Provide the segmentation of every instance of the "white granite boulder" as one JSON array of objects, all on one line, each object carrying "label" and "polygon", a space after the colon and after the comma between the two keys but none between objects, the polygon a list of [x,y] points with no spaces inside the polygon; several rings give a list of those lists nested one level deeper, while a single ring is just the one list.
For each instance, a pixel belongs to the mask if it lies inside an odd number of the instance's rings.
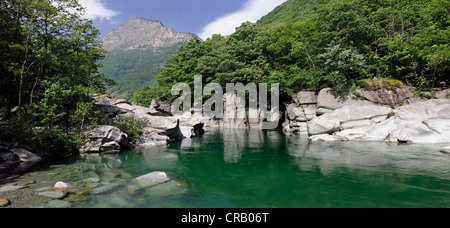
[{"label": "white granite boulder", "polygon": [[134,180],[138,185],[144,188],[150,187],[170,181],[171,179],[166,173],[162,172],[154,172],[135,178]]}]

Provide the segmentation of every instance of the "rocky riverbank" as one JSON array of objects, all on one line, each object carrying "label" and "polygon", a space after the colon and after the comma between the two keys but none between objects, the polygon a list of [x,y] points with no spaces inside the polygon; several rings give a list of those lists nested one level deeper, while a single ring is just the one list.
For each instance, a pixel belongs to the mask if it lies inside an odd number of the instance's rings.
[{"label": "rocky riverbank", "polygon": [[162,109],[154,103],[151,107],[144,107],[133,104],[125,100],[113,98],[106,95],[101,96],[94,96],[95,102],[101,111],[107,116],[111,118],[122,117],[127,117],[137,120],[141,120],[146,123],[143,130],[143,134],[140,138],[136,140],[135,146],[150,146],[170,143],[171,142],[193,137],[203,133],[204,121],[208,120],[201,117],[182,117],[184,116],[176,117],[170,116],[167,112],[161,111]]},{"label": "rocky riverbank", "polygon": [[361,90],[342,99],[334,96],[330,88],[324,89],[317,94],[313,92],[300,92],[296,98],[296,102],[287,106],[286,111],[286,119],[283,125],[284,131],[288,133],[303,133],[308,135],[311,141],[383,141],[397,143],[433,143],[450,144],[450,90],[444,90],[436,93],[436,99],[424,99],[415,97],[411,88],[401,87],[394,90],[365,91]]},{"label": "rocky riverbank", "polygon": [[[74,208],[81,207],[93,202],[101,204],[108,208],[145,207],[149,205],[148,201],[157,198],[173,197],[181,195],[187,191],[187,187],[185,183],[175,179],[164,172],[151,172],[137,177],[133,176],[125,171],[117,169],[120,164],[116,157],[109,155],[104,155],[100,158],[109,160],[108,166],[99,164],[91,160],[80,161],[72,164],[64,165],[54,165],[42,170],[33,172],[29,172],[17,178],[0,180],[0,207],[17,208]],[[130,201],[127,200],[124,196],[130,198]]]},{"label": "rocky riverbank", "polygon": [[25,173],[43,160],[41,157],[34,154],[23,148],[15,148],[11,145],[7,145],[5,146],[1,146],[0,155],[0,180],[9,177],[16,177]]},{"label": "rocky riverbank", "polygon": [[[183,117],[174,117],[156,110],[160,106],[143,107],[132,104],[124,100],[113,98],[106,95],[93,97],[97,106],[106,117],[112,119],[120,117],[127,117],[136,120],[142,120],[145,124],[141,136],[132,144],[127,134],[114,126],[103,125],[95,127],[86,132],[89,137],[89,141],[79,150],[81,156],[84,157],[101,153],[117,153],[135,147],[155,146],[193,137],[204,133],[204,123],[205,119],[201,118]],[[32,149],[26,150],[20,145],[0,141],[0,180],[7,178],[17,177],[32,169],[37,164],[42,162],[42,158],[32,153]],[[8,129],[8,122],[2,122],[0,128],[2,131]]]}]

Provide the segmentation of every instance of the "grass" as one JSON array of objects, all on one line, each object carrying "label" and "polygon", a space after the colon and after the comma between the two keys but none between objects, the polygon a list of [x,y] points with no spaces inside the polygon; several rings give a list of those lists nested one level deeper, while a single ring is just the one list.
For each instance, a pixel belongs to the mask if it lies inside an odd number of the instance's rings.
[{"label": "grass", "polygon": [[366,79],[360,80],[355,84],[362,89],[369,90],[373,91],[382,89],[391,90],[405,86],[407,86],[402,82],[401,81],[394,79],[386,78],[383,78],[379,79]]}]

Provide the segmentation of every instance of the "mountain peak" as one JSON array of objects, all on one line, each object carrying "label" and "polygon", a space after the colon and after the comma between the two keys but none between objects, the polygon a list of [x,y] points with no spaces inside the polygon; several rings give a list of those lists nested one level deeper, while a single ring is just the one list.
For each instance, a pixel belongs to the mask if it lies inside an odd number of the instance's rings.
[{"label": "mountain peak", "polygon": [[155,24],[159,25],[163,27],[165,27],[162,23],[161,21],[147,18],[143,17],[141,17],[131,16],[124,24],[130,25],[139,24]]},{"label": "mountain peak", "polygon": [[151,49],[157,50],[165,47],[169,47],[181,43],[187,43],[193,36],[193,34],[179,32],[164,26],[161,21],[140,17],[131,17],[125,22],[117,27],[117,28],[110,31],[103,37],[101,39],[103,43],[103,48],[109,51],[114,50],[127,50],[140,49],[144,50]]}]

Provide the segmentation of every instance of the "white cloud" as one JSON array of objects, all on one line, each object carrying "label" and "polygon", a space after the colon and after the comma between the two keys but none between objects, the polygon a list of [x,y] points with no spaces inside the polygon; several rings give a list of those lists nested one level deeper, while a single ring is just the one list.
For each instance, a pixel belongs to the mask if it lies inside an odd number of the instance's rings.
[{"label": "white cloud", "polygon": [[120,14],[121,12],[109,9],[106,6],[104,2],[103,4],[103,0],[79,0],[79,3],[84,7],[86,12],[83,16],[83,18],[92,20],[96,19],[107,20],[111,20],[116,16]]},{"label": "white cloud", "polygon": [[287,1],[285,0],[248,0],[243,7],[239,10],[233,13],[224,16],[215,20],[204,27],[202,32],[199,36],[204,40],[210,37],[214,34],[229,35],[235,32],[235,28],[240,26],[244,22],[248,21],[255,22],[265,15],[270,12],[278,6]]}]

